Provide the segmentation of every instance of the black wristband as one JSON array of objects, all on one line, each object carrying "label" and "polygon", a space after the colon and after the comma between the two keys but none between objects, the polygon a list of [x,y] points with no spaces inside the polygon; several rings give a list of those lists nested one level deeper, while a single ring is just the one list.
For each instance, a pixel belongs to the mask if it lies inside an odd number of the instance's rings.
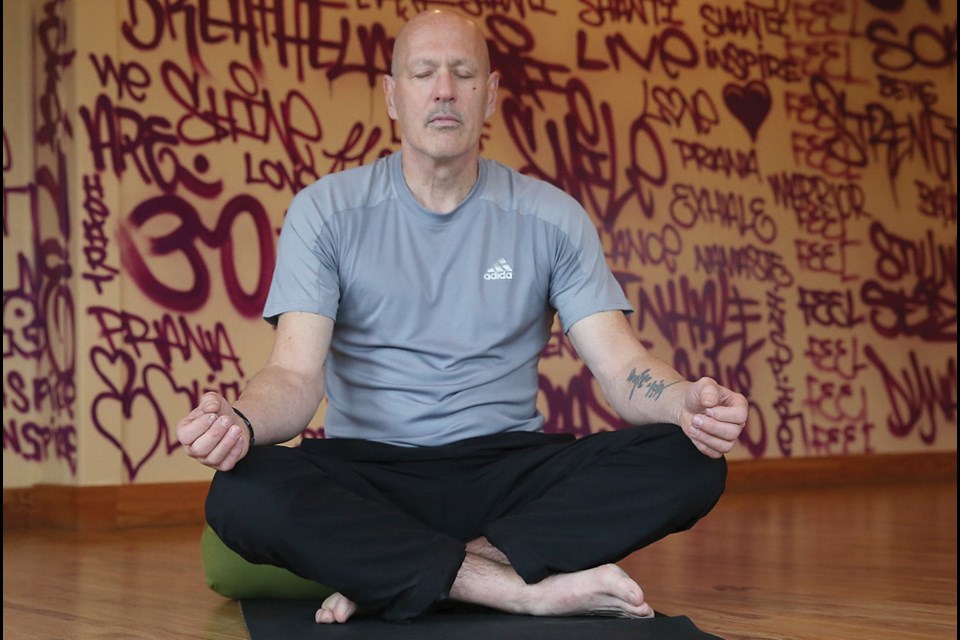
[{"label": "black wristband", "polygon": [[234,407],[231,407],[236,415],[241,418],[241,419],[246,426],[249,434],[249,446],[251,447],[255,445],[255,437],[253,428],[251,423],[249,419],[241,411]]}]

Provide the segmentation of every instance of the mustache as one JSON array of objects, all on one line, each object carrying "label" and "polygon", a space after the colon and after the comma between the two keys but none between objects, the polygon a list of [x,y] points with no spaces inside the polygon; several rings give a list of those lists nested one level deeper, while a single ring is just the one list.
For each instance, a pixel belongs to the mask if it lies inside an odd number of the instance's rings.
[{"label": "mustache", "polygon": [[433,120],[438,117],[452,118],[462,125],[463,121],[463,116],[446,103],[442,103],[439,107],[432,110],[426,116],[424,123],[428,124]]}]

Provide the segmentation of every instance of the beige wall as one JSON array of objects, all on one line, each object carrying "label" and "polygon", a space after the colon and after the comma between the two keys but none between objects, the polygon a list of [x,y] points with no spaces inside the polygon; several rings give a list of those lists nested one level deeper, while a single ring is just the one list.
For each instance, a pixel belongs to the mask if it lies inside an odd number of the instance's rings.
[{"label": "beige wall", "polygon": [[[484,154],[559,185],[579,199],[596,222],[612,265],[636,309],[631,321],[647,346],[691,376],[711,375],[749,395],[753,414],[734,459],[956,450],[956,3],[861,0],[815,2],[463,0],[491,41],[494,65],[503,72],[498,112],[484,133]],[[278,3],[274,11],[244,15],[245,3],[174,4],[155,0],[4,1],[4,488],[46,483],[93,485],[199,480],[209,476],[175,446],[174,423],[211,387],[233,397],[267,357],[272,330],[258,318],[285,209],[294,192],[320,175],[365,163],[398,147],[379,92],[392,38],[409,15],[432,2],[355,0],[339,3]],[[540,398],[549,429],[586,433],[618,426],[561,334],[545,350]],[[309,432],[322,429],[322,411]]]}]

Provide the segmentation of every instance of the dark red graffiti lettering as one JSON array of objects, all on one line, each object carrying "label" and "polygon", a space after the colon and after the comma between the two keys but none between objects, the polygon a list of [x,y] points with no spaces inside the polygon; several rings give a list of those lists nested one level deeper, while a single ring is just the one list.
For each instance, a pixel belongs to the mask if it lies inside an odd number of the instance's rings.
[{"label": "dark red graffiti lettering", "polygon": [[741,38],[751,36],[761,41],[766,37],[785,38],[786,34],[784,28],[787,23],[787,12],[778,6],[767,7],[748,1],[742,7],[720,6],[707,3],[700,4],[699,13],[703,20],[702,29],[705,34],[711,37],[731,36]]},{"label": "dark red graffiti lettering", "polygon": [[690,142],[675,138],[672,141],[679,151],[682,169],[693,168],[699,171],[722,174],[726,177],[734,177],[745,179],[752,176],[759,180],[761,179],[757,154],[754,147],[747,151],[721,146],[709,145],[694,141]]},{"label": "dark red graffiti lettering", "polygon": [[704,225],[714,225],[735,230],[741,237],[753,236],[762,243],[768,244],[777,238],[777,225],[775,220],[766,213],[765,199],[758,196],[750,198],[734,191],[697,187],[692,184],[676,183],[672,189],[672,199],[669,206],[669,213],[673,221],[680,227],[688,229]]},{"label": "dark red graffiti lettering", "polygon": [[676,280],[670,280],[664,285],[656,284],[650,290],[642,286],[638,289],[635,318],[638,332],[642,336],[648,320],[666,338],[673,353],[673,365],[683,377],[693,379],[708,376],[729,387],[749,395],[752,383],[748,362],[763,346],[765,339],[752,339],[750,335],[761,320],[761,314],[755,310],[759,301],[744,296],[723,278],[707,281],[701,290],[695,289],[685,275]]},{"label": "dark red graffiti lettering", "polygon": [[795,388],[790,381],[788,367],[793,361],[793,350],[787,337],[786,318],[786,302],[778,287],[774,287],[765,295],[765,304],[767,311],[768,337],[771,347],[771,353],[766,357],[766,362],[771,372],[775,387],[775,396],[773,402],[773,407],[777,417],[776,436],[781,453],[785,456],[792,456],[794,439],[798,430],[803,440],[808,439],[803,413],[793,408]]},{"label": "dark red graffiti lettering", "polygon": [[865,282],[861,290],[861,299],[870,309],[870,321],[874,329],[885,337],[916,336],[931,342],[950,342],[956,340],[957,265],[956,258],[956,240],[951,244],[937,244],[932,231],[928,230],[924,238],[918,241],[902,237],[889,231],[878,221],[870,226],[870,242],[877,252],[876,267],[877,280],[871,279]]},{"label": "dark red graffiti lettering", "polygon": [[103,54],[99,59],[96,53],[89,53],[89,59],[93,66],[101,86],[107,88],[111,82],[116,85],[116,99],[121,99],[128,95],[137,102],[143,102],[146,98],[146,90],[151,84],[151,76],[149,72],[143,65],[136,61],[123,61],[119,63],[115,62],[110,54]]},{"label": "dark red graffiti lettering", "polygon": [[610,23],[631,23],[636,22],[643,25],[682,24],[682,20],[674,15],[676,4],[675,0],[580,0],[581,9],[578,15],[581,22],[587,25],[597,27]]},{"label": "dark red graffiti lettering", "polygon": [[588,368],[583,366],[578,374],[573,377],[565,388],[561,385],[555,385],[544,375],[539,375],[539,385],[540,393],[546,404],[544,415],[545,420],[543,430],[549,433],[564,432],[584,436],[597,431],[621,428],[628,426],[607,404]]},{"label": "dark red graffiti lettering", "polygon": [[934,171],[942,181],[947,182],[955,168],[956,150],[956,119],[952,116],[940,113],[925,104],[919,112],[901,119],[879,102],[869,102],[862,111],[851,110],[846,92],[836,90],[825,78],[811,78],[812,103],[788,99],[788,115],[814,107],[815,114],[800,117],[816,125],[818,134],[794,133],[791,138],[796,162],[837,176],[845,171],[864,169],[877,160],[885,166],[893,191],[896,196],[895,180],[905,161],[918,158],[927,169]]},{"label": "dark red graffiti lettering", "polygon": [[709,275],[722,276],[729,279],[740,278],[771,284],[781,287],[789,287],[794,283],[794,277],[783,261],[782,256],[775,252],[749,244],[738,247],[733,247],[717,244],[695,245],[695,271],[702,271]]},{"label": "dark red graffiti lettering", "polygon": [[647,121],[660,122],[674,128],[679,128],[687,124],[692,125],[695,132],[700,135],[708,134],[720,123],[720,116],[710,95],[702,89],[696,89],[689,96],[676,87],[651,86],[645,78],[640,85],[642,111]]},{"label": "dark red graffiti lettering", "polygon": [[874,63],[880,68],[886,71],[900,72],[910,70],[917,66],[935,69],[950,67],[955,68],[957,60],[957,23],[934,26],[923,24],[913,26],[901,37],[900,29],[895,23],[885,19],[875,19],[866,26],[865,36],[875,46],[872,57]]},{"label": "dark red graffiti lettering", "polygon": [[795,254],[800,270],[805,272],[826,274],[837,277],[842,283],[860,279],[860,273],[851,273],[848,269],[850,263],[847,256],[847,249],[859,245],[859,241],[848,240],[830,241],[808,240],[799,238],[794,240]]},{"label": "dark red graffiti lettering", "polygon": [[847,4],[832,2],[821,2],[817,0],[797,0],[789,4],[790,26],[797,35],[804,35],[822,39],[837,37],[850,38],[858,35],[855,22],[857,11],[851,9]]},{"label": "dark red graffiti lettering", "polygon": [[61,100],[61,86],[62,75],[72,64],[76,51],[65,49],[68,41],[67,24],[61,13],[68,4],[65,0],[50,0],[45,4],[37,26],[37,41],[43,54],[39,61],[44,75],[43,87],[36,99],[38,122],[35,137],[37,144],[59,151],[61,137],[72,137],[73,129],[69,115]]},{"label": "dark red graffiti lettering", "polygon": [[798,172],[780,172],[766,177],[776,204],[787,208],[793,212],[802,232],[828,240],[835,240],[845,242],[848,237],[848,222],[872,216],[865,210],[866,196],[861,185],[848,181],[840,183],[828,180],[820,176]]},{"label": "dark red graffiti lettering", "polygon": [[681,252],[683,244],[680,233],[672,225],[666,224],[658,230],[616,228],[607,230],[599,229],[601,239],[610,238],[604,245],[609,247],[605,255],[612,266],[626,269],[632,267],[635,262],[641,266],[664,266],[669,273],[675,273],[677,269],[677,259]]},{"label": "dark red graffiti lettering", "polygon": [[654,35],[647,43],[646,52],[642,51],[642,45],[636,46],[630,42],[624,34],[618,32],[604,36],[605,59],[589,57],[590,32],[583,30],[577,31],[577,65],[580,69],[594,71],[611,68],[621,70],[626,66],[624,61],[629,61],[648,72],[659,70],[672,79],[677,79],[681,70],[696,68],[700,59],[699,52],[689,35],[680,28],[671,26]]},{"label": "dark red graffiti lettering", "polygon": [[919,179],[914,182],[919,200],[918,211],[922,216],[941,222],[945,226],[950,225],[957,226],[957,194],[954,188],[943,185],[930,185]]},{"label": "dark red graffiti lettering", "polygon": [[928,80],[910,80],[893,77],[878,73],[877,77],[880,89],[879,96],[896,101],[917,101],[930,107],[938,102],[938,96],[935,90],[935,82]]},{"label": "dark red graffiti lettering", "polygon": [[[334,173],[352,167],[361,166],[367,163],[370,156],[378,146],[383,135],[381,127],[373,126],[367,134],[364,124],[357,121],[347,134],[341,148],[334,152],[324,152],[324,156],[332,160],[328,173]],[[390,153],[390,148],[379,148],[378,157],[382,157]]]},{"label": "dark red graffiti lettering", "polygon": [[800,82],[811,73],[805,73],[811,61],[788,56],[782,56],[764,51],[762,45],[745,45],[741,42],[725,42],[721,45],[708,40],[704,44],[703,58],[708,69],[717,69],[740,81],[780,80],[789,83]]},{"label": "dark red graffiti lettering", "polygon": [[178,357],[177,362],[190,362],[195,354],[201,358],[211,372],[221,372],[230,364],[237,376],[242,378],[244,374],[240,359],[222,322],[215,322],[212,328],[207,328],[198,323],[192,326],[186,317],[163,314],[159,319],[149,320],[129,311],[121,311],[99,306],[92,306],[87,309],[87,313],[97,325],[99,338],[109,347],[109,352],[127,351],[138,359],[156,356],[167,370],[175,364],[174,355]]},{"label": "dark red graffiti lettering", "polygon": [[84,194],[83,207],[86,217],[82,220],[83,236],[83,253],[86,260],[86,268],[82,274],[83,279],[93,284],[98,294],[103,293],[103,285],[112,281],[119,274],[119,270],[108,263],[110,239],[105,227],[111,214],[104,200],[104,192],[99,174],[83,175],[83,188]]},{"label": "dark red graffiti lettering", "polygon": [[[268,291],[275,259],[274,233],[267,214],[261,203],[250,195],[240,194],[229,200],[224,206],[212,231],[205,226],[193,204],[176,195],[166,195],[148,199],[136,207],[129,216],[129,223],[122,226],[120,232],[123,262],[127,271],[146,295],[157,303],[180,312],[196,311],[205,304],[209,295],[211,278],[202,253],[196,245],[197,241],[211,248],[220,250],[220,266],[228,296],[238,312],[247,317],[259,316]],[[248,218],[254,225],[256,246],[252,255],[258,257],[259,263],[254,286],[250,292],[245,291],[241,283],[235,256],[237,252],[234,227],[243,217]],[[186,288],[166,284],[154,272],[145,256],[162,256],[179,255],[190,268],[191,284],[181,272],[176,274],[177,282],[189,282]],[[146,238],[138,242],[140,232],[152,221],[159,218],[178,223],[176,227],[164,235]],[[146,250],[141,248],[142,241],[149,244]]]},{"label": "dark red graffiti lettering", "polygon": [[857,387],[846,381],[838,383],[831,380],[823,380],[816,376],[807,374],[806,379],[806,397],[803,404],[810,412],[815,420],[824,420],[834,423],[861,423],[867,419],[867,399],[866,388],[862,386]]},{"label": "dark red graffiti lettering", "polygon": [[813,422],[810,427],[809,452],[816,455],[831,455],[835,456],[869,454],[875,452],[871,441],[871,435],[875,428],[875,424],[869,421],[863,421],[855,423],[842,423],[837,426],[826,426]]},{"label": "dark red graffiti lettering", "polygon": [[363,74],[371,88],[381,74],[388,73],[392,43],[383,26],[377,23],[356,25],[355,39],[345,12],[349,7],[347,2],[334,0],[313,0],[307,3],[274,2],[270,3],[233,2],[225,4],[204,2],[197,4],[159,0],[127,0],[127,17],[121,25],[122,34],[130,45],[142,51],[157,50],[165,41],[182,42],[193,68],[205,75],[209,74],[205,61],[207,50],[223,43],[245,47],[247,61],[257,76],[262,76],[265,68],[264,55],[274,55],[282,68],[295,67],[298,81],[304,81],[307,70],[323,70],[330,81],[348,74]]},{"label": "dark red graffiti lettering", "polygon": [[250,152],[244,153],[245,183],[249,185],[266,185],[277,191],[282,191],[286,190],[294,194],[321,177],[311,168],[302,164],[292,168],[280,160],[271,160],[263,158],[258,161],[254,161]]},{"label": "dark red graffiti lettering", "polygon": [[72,476],[76,474],[78,461],[76,427],[72,424],[38,424],[33,421],[21,421],[15,418],[8,419],[5,414],[3,428],[3,450],[5,454],[9,452],[26,461],[36,463],[42,463],[52,460],[66,462]]},{"label": "dark red graffiti lettering", "polygon": [[859,361],[858,338],[854,336],[847,338],[821,338],[811,335],[807,335],[807,346],[803,354],[809,363],[817,370],[837,376],[844,380],[853,380],[861,370],[865,369],[867,365]]},{"label": "dark red graffiti lettering", "polygon": [[234,62],[229,65],[229,75],[232,86],[219,92],[203,86],[204,82],[196,72],[189,74],[173,62],[165,61],[161,66],[161,79],[167,92],[186,112],[176,120],[176,135],[187,144],[196,145],[228,139],[234,142],[251,140],[267,144],[278,138],[293,166],[306,166],[313,170],[317,169],[311,146],[322,139],[323,133],[319,116],[307,97],[297,89],[289,89],[279,102],[247,66]]},{"label": "dark red graffiti lettering", "polygon": [[166,192],[173,192],[181,185],[201,197],[211,199],[219,195],[223,188],[222,181],[205,182],[198,176],[207,170],[206,160],[198,157],[192,170],[181,161],[176,152],[179,142],[173,133],[170,121],[161,116],[143,116],[132,109],[114,105],[106,94],[101,94],[96,100],[93,112],[85,106],[80,106],[80,113],[88,135],[95,168],[99,173],[110,169],[119,178],[132,166],[146,184],[156,184]]},{"label": "dark red graffiti lettering", "polygon": [[892,371],[883,357],[870,344],[864,347],[864,354],[882,377],[885,393],[882,397],[888,398],[891,406],[887,419],[887,426],[891,434],[899,438],[906,438],[916,431],[922,442],[928,444],[934,443],[942,420],[945,427],[956,423],[957,413],[957,379],[956,360],[953,356],[946,359],[941,370],[937,372],[931,364],[921,364],[916,352],[911,350],[909,354],[909,365],[897,371]]},{"label": "dark red graffiti lettering", "polygon": [[816,325],[826,327],[852,328],[864,322],[864,317],[855,313],[853,294],[850,290],[843,291],[810,289],[803,287],[798,287],[799,299],[798,306],[803,314],[804,322],[806,326]]}]

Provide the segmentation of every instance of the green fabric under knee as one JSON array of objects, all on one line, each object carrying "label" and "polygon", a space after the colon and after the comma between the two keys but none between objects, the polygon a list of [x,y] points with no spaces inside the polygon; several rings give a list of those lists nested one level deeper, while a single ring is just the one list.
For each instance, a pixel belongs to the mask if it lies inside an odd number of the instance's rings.
[{"label": "green fabric under knee", "polygon": [[255,598],[300,599],[324,599],[335,590],[298,576],[287,570],[276,566],[251,563],[226,546],[213,530],[207,524],[201,535],[201,557],[208,586],[217,593],[225,597],[234,599]]}]

